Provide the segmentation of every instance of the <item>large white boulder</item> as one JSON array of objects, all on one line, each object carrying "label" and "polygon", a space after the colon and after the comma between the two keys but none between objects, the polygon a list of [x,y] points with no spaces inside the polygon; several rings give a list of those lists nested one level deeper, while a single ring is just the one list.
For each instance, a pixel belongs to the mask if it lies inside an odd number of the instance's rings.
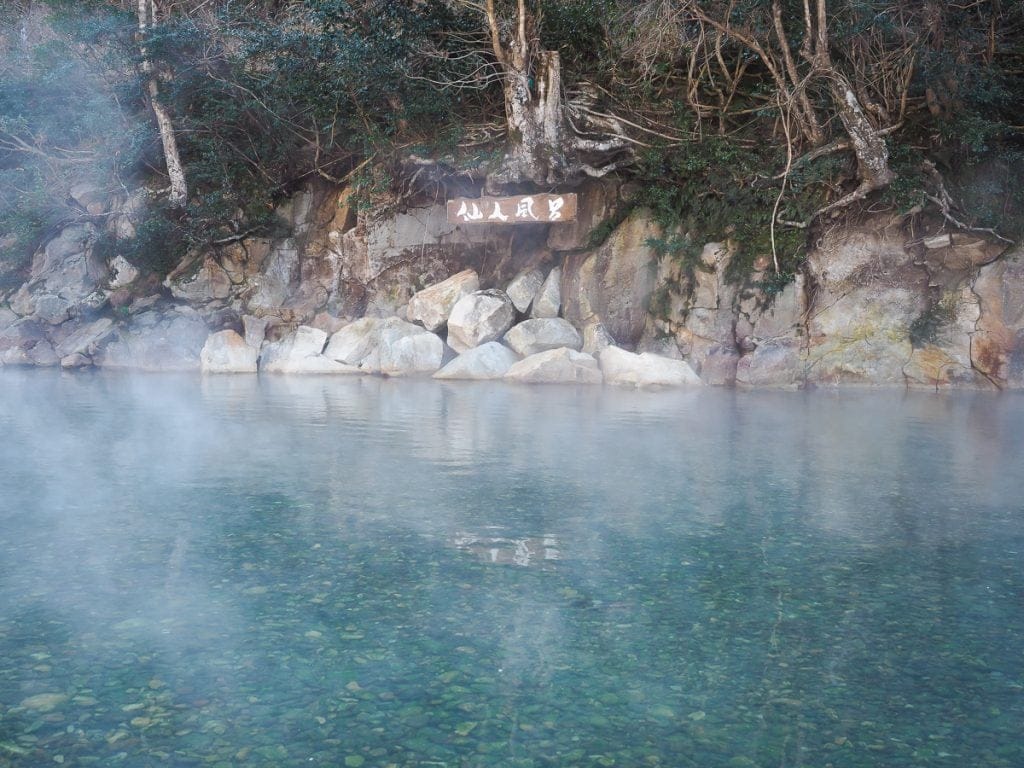
[{"label": "large white boulder", "polygon": [[380,329],[384,322],[382,318],[367,317],[356,320],[340,329],[332,335],[323,354],[330,359],[349,365],[358,366],[380,345]]},{"label": "large white boulder", "polygon": [[429,331],[437,331],[445,325],[454,306],[462,298],[477,291],[479,287],[479,277],[473,269],[467,269],[437,284],[427,287],[412,296],[407,307],[407,316],[409,320],[420,323]]},{"label": "large white boulder", "polygon": [[[391,376],[429,375],[435,373],[441,366],[444,355],[444,343],[437,335],[398,318],[390,318],[385,320],[379,331],[379,343],[377,359],[377,366],[380,373]],[[363,370],[368,370],[364,364]]]},{"label": "large white boulder", "polygon": [[264,348],[259,361],[259,369],[265,372],[288,373],[358,373],[359,369],[328,358],[321,354],[327,339],[327,332],[308,326],[299,326],[295,331],[279,341],[269,344]]},{"label": "large white boulder", "polygon": [[602,374],[593,356],[566,348],[560,348],[539,353],[526,358],[513,365],[504,378],[514,381],[529,383],[568,383],[601,384]]},{"label": "large white boulder", "polygon": [[535,268],[522,273],[513,279],[506,289],[506,293],[519,313],[524,314],[529,310],[535,297],[543,286],[545,278],[541,270]]},{"label": "large white boulder", "polygon": [[614,346],[609,346],[601,351],[599,358],[605,382],[620,386],[645,387],[667,387],[698,386],[702,384],[701,380],[686,362],[648,353],[635,354]]},{"label": "large white boulder", "polygon": [[234,330],[224,330],[211,334],[208,338],[200,354],[201,370],[205,373],[255,373],[257,369],[258,350],[247,344],[244,338]]},{"label": "large white boulder", "polygon": [[501,379],[518,360],[519,356],[499,342],[487,342],[464,353],[455,358],[433,376],[437,379]]},{"label": "large white boulder", "polygon": [[560,267],[555,267],[548,275],[533,301],[531,316],[535,318],[553,318],[558,317],[561,306],[561,289],[562,271]]},{"label": "large white boulder", "polygon": [[455,351],[460,353],[484,343],[499,339],[511,326],[515,318],[515,310],[511,301],[502,290],[484,290],[465,296],[456,303],[448,319],[448,343]]},{"label": "large white boulder", "polygon": [[426,330],[422,327],[396,317],[386,318],[362,318],[342,328],[333,335],[324,352],[324,357],[353,366],[357,366],[363,373],[379,373],[391,376],[418,375],[430,375],[440,368],[444,355],[444,343],[437,335]]},{"label": "large white boulder", "polygon": [[526,357],[543,351],[565,347],[580,351],[583,341],[578,331],[567,321],[561,318],[538,318],[524,321],[510,329],[505,336],[505,343],[520,355]]}]

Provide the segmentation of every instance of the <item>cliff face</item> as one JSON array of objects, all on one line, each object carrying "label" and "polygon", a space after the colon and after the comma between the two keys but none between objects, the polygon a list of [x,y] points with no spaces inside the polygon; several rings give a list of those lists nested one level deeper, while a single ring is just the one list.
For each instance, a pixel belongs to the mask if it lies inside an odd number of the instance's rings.
[{"label": "cliff face", "polygon": [[[444,327],[414,328],[406,320],[429,324],[407,307],[414,293],[466,270],[475,271],[478,289],[509,291],[514,319],[562,317],[577,329],[583,353],[598,352],[607,344],[687,362],[705,384],[780,387],[870,385],[921,387],[1023,388],[1024,377],[1024,248],[1005,249],[978,237],[916,234],[885,218],[827,231],[810,254],[804,271],[774,297],[764,291],[771,275],[767,257],[741,286],[730,280],[731,244],[708,243],[698,261],[658,257],[650,241],[667,235],[640,209],[610,228],[629,191],[596,181],[579,189],[580,215],[575,223],[514,227],[461,227],[447,222],[443,200],[427,200],[399,209],[355,210],[346,191],[317,185],[297,194],[278,212],[290,224],[289,236],[274,240],[243,239],[206,252],[189,253],[163,283],[145,275],[121,258],[99,259],[92,246],[98,224],[66,227],[35,255],[28,281],[0,297],[0,365],[124,367],[154,370],[199,370],[204,346],[239,350],[243,371],[269,360],[317,338],[322,352],[327,338],[359,318],[399,318],[384,331],[418,349],[434,348],[417,335]],[[129,235],[139,208],[129,201],[90,200],[90,211]]]}]

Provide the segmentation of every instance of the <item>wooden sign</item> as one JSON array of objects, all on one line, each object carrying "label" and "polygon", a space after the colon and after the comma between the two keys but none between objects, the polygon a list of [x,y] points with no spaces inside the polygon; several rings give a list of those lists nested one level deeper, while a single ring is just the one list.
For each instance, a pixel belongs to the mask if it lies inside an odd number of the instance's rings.
[{"label": "wooden sign", "polygon": [[543,194],[503,197],[457,198],[447,202],[447,219],[449,223],[464,224],[499,224],[552,223],[575,220],[577,212],[577,198],[575,192],[565,194]]}]

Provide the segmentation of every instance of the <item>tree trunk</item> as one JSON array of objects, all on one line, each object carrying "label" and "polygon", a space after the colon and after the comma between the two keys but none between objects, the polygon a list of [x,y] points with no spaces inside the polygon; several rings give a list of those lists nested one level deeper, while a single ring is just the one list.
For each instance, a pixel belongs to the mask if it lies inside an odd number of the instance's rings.
[{"label": "tree trunk", "polygon": [[557,184],[565,171],[563,113],[561,100],[560,59],[557,51],[543,51],[538,57],[536,93],[530,86],[528,71],[509,69],[506,74],[505,89],[506,117],[510,131],[508,151],[505,158],[503,171],[495,180],[500,183],[515,183],[527,180],[539,185]]},{"label": "tree trunk", "polygon": [[169,197],[170,204],[181,209],[187,202],[187,184],[177,145],[176,138],[171,119],[160,98],[157,77],[145,43],[147,36],[155,25],[156,17],[155,0],[138,0],[139,41],[141,57],[141,68],[147,82],[147,89],[152,109],[156,118],[171,187]]}]

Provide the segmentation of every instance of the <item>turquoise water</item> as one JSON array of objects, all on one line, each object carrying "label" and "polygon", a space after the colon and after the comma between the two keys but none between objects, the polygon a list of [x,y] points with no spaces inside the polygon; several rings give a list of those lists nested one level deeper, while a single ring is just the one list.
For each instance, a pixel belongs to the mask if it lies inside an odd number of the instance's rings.
[{"label": "turquoise water", "polygon": [[809,766],[1024,766],[1024,397],[872,393],[649,393],[357,379],[75,375],[0,370],[0,766],[625,766]]}]

